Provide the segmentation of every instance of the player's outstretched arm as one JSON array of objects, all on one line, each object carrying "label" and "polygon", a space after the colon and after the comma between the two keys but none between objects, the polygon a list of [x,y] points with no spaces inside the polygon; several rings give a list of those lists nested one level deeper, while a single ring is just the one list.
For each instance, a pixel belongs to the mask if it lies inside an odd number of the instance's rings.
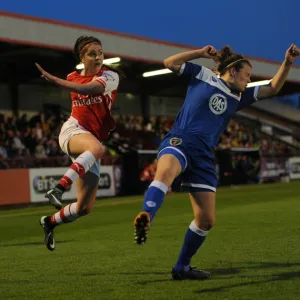
[{"label": "player's outstretched arm", "polygon": [[293,64],[297,59],[300,55],[300,49],[295,46],[297,45],[292,44],[288,49],[286,52],[284,60],[276,74],[272,79],[269,85],[260,87],[257,96],[258,99],[263,99],[274,96],[280,91],[291,69]]},{"label": "player's outstretched arm", "polygon": [[212,59],[217,55],[217,51],[214,47],[209,45],[204,47],[200,49],[190,51],[177,54],[169,57],[164,60],[164,66],[174,72],[178,72],[182,64],[183,64],[188,61],[199,58],[205,58]]},{"label": "player's outstretched arm", "polygon": [[102,84],[97,81],[92,81],[86,84],[82,84],[74,82],[72,82],[56,77],[49,73],[44,70],[40,65],[36,63],[37,68],[38,68],[42,75],[42,77],[46,79],[46,80],[70,91],[83,95],[101,94],[105,92],[105,88]]}]

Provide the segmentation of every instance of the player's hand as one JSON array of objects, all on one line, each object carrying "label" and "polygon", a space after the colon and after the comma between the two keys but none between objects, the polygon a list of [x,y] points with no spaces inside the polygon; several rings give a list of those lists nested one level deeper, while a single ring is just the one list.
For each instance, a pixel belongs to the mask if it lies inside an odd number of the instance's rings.
[{"label": "player's hand", "polygon": [[35,63],[36,67],[38,68],[42,75],[40,76],[42,77],[48,81],[52,83],[56,83],[56,81],[57,77],[54,76],[47,72],[37,63]]},{"label": "player's hand", "polygon": [[201,57],[203,58],[214,59],[216,57],[217,53],[217,52],[216,48],[210,45],[204,47],[199,50],[201,53]]},{"label": "player's hand", "polygon": [[288,49],[286,52],[285,56],[285,60],[290,63],[292,64],[293,63],[297,60],[300,55],[300,50],[296,45],[292,44]]}]

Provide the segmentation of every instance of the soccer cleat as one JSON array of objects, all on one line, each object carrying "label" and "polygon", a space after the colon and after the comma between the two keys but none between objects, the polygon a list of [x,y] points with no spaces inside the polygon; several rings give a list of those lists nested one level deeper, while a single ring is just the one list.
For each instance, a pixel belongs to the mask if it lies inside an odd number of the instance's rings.
[{"label": "soccer cleat", "polygon": [[172,278],[175,280],[205,280],[211,278],[211,273],[206,271],[200,270],[194,267],[190,267],[189,270],[186,270],[176,271],[173,267],[172,272]]},{"label": "soccer cleat", "polygon": [[134,239],[135,243],[140,245],[145,243],[147,239],[147,235],[150,228],[150,216],[148,212],[142,211],[144,212],[139,213],[135,219],[134,222]]},{"label": "soccer cleat", "polygon": [[55,242],[53,229],[54,229],[53,227],[49,226],[45,220],[48,217],[44,216],[40,218],[40,224],[44,231],[45,235],[44,242],[46,246],[50,251],[54,251],[55,249]]},{"label": "soccer cleat", "polygon": [[47,198],[49,200],[50,204],[54,206],[57,210],[60,210],[62,207],[62,203],[61,203],[63,192],[57,188],[55,188],[50,190],[46,193],[45,198]]}]

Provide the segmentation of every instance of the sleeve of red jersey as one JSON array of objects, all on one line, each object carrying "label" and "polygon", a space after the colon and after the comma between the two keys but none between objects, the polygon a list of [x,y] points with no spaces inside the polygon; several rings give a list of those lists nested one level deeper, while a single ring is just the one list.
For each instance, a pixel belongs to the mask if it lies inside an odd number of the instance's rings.
[{"label": "sleeve of red jersey", "polygon": [[105,89],[104,93],[102,94],[108,94],[112,92],[118,88],[119,82],[119,75],[115,72],[109,70],[105,70],[100,76],[94,78],[94,80],[95,80],[102,84]]}]

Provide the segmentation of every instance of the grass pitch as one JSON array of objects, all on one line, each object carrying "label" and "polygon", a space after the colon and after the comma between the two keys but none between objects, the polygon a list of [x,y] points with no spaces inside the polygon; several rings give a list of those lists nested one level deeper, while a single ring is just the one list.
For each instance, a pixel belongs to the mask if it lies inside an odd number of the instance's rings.
[{"label": "grass pitch", "polygon": [[299,181],[287,184],[273,184],[219,189],[217,195],[217,222],[202,247],[192,261],[192,265],[212,271],[212,280],[204,281],[172,281],[170,271],[177,258],[185,232],[193,217],[191,207],[187,195],[182,193],[168,195],[152,226],[147,244],[139,247],[133,243],[133,219],[140,210],[143,196],[98,200],[93,213],[73,223],[57,227],[55,231],[57,244],[54,252],[47,251],[43,243],[43,233],[38,223],[40,216],[56,212],[49,206],[44,206],[0,211],[0,227],[1,231],[0,248],[0,299],[60,300],[93,299],[115,300],[146,299],[152,300],[197,299],[290,299],[300,299],[300,221],[300,186]]}]

